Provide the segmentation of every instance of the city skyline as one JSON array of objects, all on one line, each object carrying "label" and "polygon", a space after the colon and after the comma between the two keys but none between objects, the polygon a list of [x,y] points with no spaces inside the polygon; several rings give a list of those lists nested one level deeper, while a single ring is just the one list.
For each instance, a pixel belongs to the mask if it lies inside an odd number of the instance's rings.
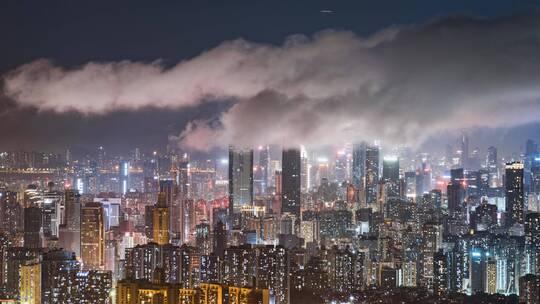
[{"label": "city skyline", "polygon": [[0,302],[8,304],[263,304],[474,303],[540,304],[540,21],[540,6],[533,1],[359,1],[297,1],[291,2],[241,1],[217,3],[206,1],[105,3],[8,1],[0,5],[0,174]]}]

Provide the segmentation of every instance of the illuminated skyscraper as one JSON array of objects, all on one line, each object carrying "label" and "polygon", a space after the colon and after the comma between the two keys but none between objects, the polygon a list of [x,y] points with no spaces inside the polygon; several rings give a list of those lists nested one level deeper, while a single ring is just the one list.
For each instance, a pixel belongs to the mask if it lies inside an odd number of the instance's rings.
[{"label": "illuminated skyscraper", "polygon": [[461,155],[460,162],[461,166],[465,168],[469,168],[469,140],[468,136],[464,131],[461,138]]},{"label": "illuminated skyscraper", "polygon": [[81,257],[85,269],[102,269],[105,265],[105,234],[103,209],[100,203],[88,203],[81,209]]},{"label": "illuminated skyscraper", "polygon": [[364,185],[365,165],[366,165],[365,160],[365,152],[366,148],[365,144],[354,144],[353,147],[353,152],[352,159],[353,157],[352,174],[352,183],[354,187],[358,190],[363,190]]},{"label": "illuminated skyscraper", "polygon": [[300,190],[301,184],[301,180],[300,176],[301,172],[301,163],[300,150],[296,149],[290,149],[286,150],[283,150],[282,159],[282,212],[287,212],[293,214],[298,218],[300,217],[300,203],[301,195]]},{"label": "illuminated skyscraper", "polygon": [[524,223],[524,186],[523,181],[524,167],[523,163],[519,162],[513,162],[511,163],[507,163],[505,167],[505,175],[506,197],[506,209],[507,215],[509,219],[509,224],[517,223],[522,224]]},{"label": "illuminated skyscraper", "polygon": [[0,192],[0,217],[3,221],[0,221],[0,230],[8,234],[13,235],[17,232],[22,228],[23,222],[21,219],[23,215],[23,209],[21,204],[17,200],[17,192],[11,191],[5,191],[3,188]]},{"label": "illuminated skyscraper", "polygon": [[266,193],[267,187],[269,187],[270,183],[271,174],[270,173],[271,168],[270,167],[270,158],[269,147],[267,146],[260,146],[259,149],[259,165],[261,185],[261,189],[263,194]]},{"label": "illuminated skyscraper", "polygon": [[0,286],[4,286],[6,280],[6,276],[4,273],[4,269],[6,269],[7,263],[6,265],[6,260],[8,247],[12,246],[11,245],[11,241],[9,239],[8,235],[4,234],[5,233],[0,233]]},{"label": "illuminated skyscraper", "polygon": [[430,222],[426,222],[422,227],[422,238],[421,251],[422,255],[421,268],[421,285],[425,287],[429,290],[434,290],[434,285],[435,273],[434,269],[435,263],[434,259],[435,255],[439,250],[442,246],[442,227],[438,223]]},{"label": "illuminated skyscraper", "polygon": [[98,148],[97,155],[97,163],[98,169],[99,169],[103,168],[105,164],[106,154],[105,150],[103,146],[99,146]]},{"label": "illuminated skyscraper", "polygon": [[38,248],[42,247],[41,244],[42,212],[40,208],[36,206],[32,206],[24,209],[24,246],[27,248]]},{"label": "illuminated skyscraper", "polygon": [[59,238],[60,247],[73,252],[80,257],[81,255],[81,204],[79,200],[80,198],[79,194],[77,190],[67,189],[69,190],[65,190],[65,220],[60,227]]},{"label": "illuminated skyscraper", "polygon": [[170,220],[169,209],[166,204],[166,195],[163,191],[158,194],[158,201],[154,208],[152,213],[153,215],[153,241],[160,245],[168,244],[170,239]]},{"label": "illuminated skyscraper", "polygon": [[489,173],[489,181],[490,187],[497,187],[499,182],[498,171],[498,165],[497,148],[496,148],[492,146],[488,147],[487,153],[486,166]]},{"label": "illuminated skyscraper", "polygon": [[395,198],[400,196],[400,190],[399,167],[399,158],[391,156],[387,156],[383,158],[383,175],[382,179],[385,183],[387,188],[387,196],[390,198]]},{"label": "illuminated skyscraper", "polygon": [[302,146],[300,151],[301,153],[301,191],[304,192],[308,192],[311,187],[310,172],[310,166],[308,159],[308,154],[304,146]]},{"label": "illuminated skyscraper", "polygon": [[366,148],[365,165],[365,188],[366,204],[370,206],[377,203],[378,186],[379,178],[379,147],[375,146],[370,146]]},{"label": "illuminated skyscraper", "polygon": [[[170,227],[173,237],[179,237],[183,243],[185,239],[182,227],[184,222],[183,218],[185,205],[184,202],[190,197],[189,188],[189,159],[187,154],[184,154],[177,159],[176,170],[177,168],[176,178],[176,182],[177,189],[172,190],[173,185],[167,185],[166,189],[170,187],[172,193],[166,195],[170,198]],[[163,186],[160,181],[160,191],[164,191]]]},{"label": "illuminated skyscraper", "polygon": [[63,195],[61,192],[57,192],[52,189],[54,187],[54,183],[50,182],[50,187],[49,191],[44,192],[43,196],[43,200],[42,209],[43,214],[42,218],[43,234],[45,238],[58,237],[59,233],[59,227],[61,224],[63,212],[63,207],[62,201]]},{"label": "illuminated skyscraper", "polygon": [[404,195],[410,200],[417,200],[419,193],[417,193],[417,173],[414,171],[409,171],[404,173]]},{"label": "illuminated skyscraper", "polygon": [[429,164],[426,159],[423,159],[422,162],[421,166],[417,171],[417,193],[420,197],[427,193],[431,190],[433,189],[432,184],[432,172]]},{"label": "illuminated skyscraper", "polygon": [[128,192],[130,186],[129,182],[129,171],[130,165],[129,161],[121,161],[119,167],[119,181],[120,193],[124,195]]},{"label": "illuminated skyscraper", "polygon": [[433,286],[434,292],[437,296],[441,296],[443,294],[448,291],[448,277],[449,273],[448,262],[447,257],[443,251],[444,250],[440,250],[435,253],[433,258],[434,262],[433,276]]},{"label": "illuminated skyscraper", "polygon": [[336,151],[333,168],[333,181],[339,184],[350,181],[349,177],[349,173],[346,171],[350,168],[348,168],[348,158],[347,149],[345,148],[341,148]]},{"label": "illuminated skyscraper", "polygon": [[210,237],[210,225],[207,223],[201,223],[197,225],[196,226],[195,230],[196,236],[196,248],[197,248],[200,255],[208,255],[210,254],[212,249],[212,245]]},{"label": "illuminated skyscraper", "polygon": [[177,169],[178,168],[177,182],[179,189],[180,194],[185,198],[189,198],[189,158],[187,154],[184,154],[178,161]]},{"label": "illuminated skyscraper", "polygon": [[119,197],[94,197],[94,202],[98,202],[101,203],[104,212],[104,216],[105,230],[109,230],[113,227],[118,227],[120,223],[120,209],[122,199]]},{"label": "illuminated skyscraper", "polygon": [[231,146],[229,149],[229,212],[232,214],[236,214],[240,213],[243,207],[251,207],[253,202],[253,150],[247,149],[237,149]]},{"label": "illuminated skyscraper", "polygon": [[20,275],[19,296],[21,304],[38,304],[42,303],[41,298],[41,264],[38,262],[22,265],[20,269]]},{"label": "illuminated skyscraper", "polygon": [[[528,205],[527,202],[528,194],[533,192],[533,188],[534,178],[538,179],[538,173],[540,165],[540,155],[538,152],[538,147],[537,143],[530,139],[526,141],[525,151],[523,161],[524,170],[523,175],[523,193],[525,201],[525,209]],[[535,173],[533,177],[533,168],[536,174]]]},{"label": "illuminated skyscraper", "polygon": [[497,286],[497,267],[496,260],[492,258],[488,258],[486,265],[485,282],[485,292],[489,294],[493,294],[497,292],[496,288]]},{"label": "illuminated skyscraper", "polygon": [[196,202],[192,199],[185,199],[182,203],[180,223],[181,230],[179,236],[182,243],[186,243],[190,241],[192,236],[193,231],[197,222],[196,213],[195,208],[196,210]]},{"label": "illuminated skyscraper", "polygon": [[[165,197],[165,202],[164,206],[168,207],[169,221],[169,231],[173,233],[173,235],[181,236],[181,228],[183,211],[185,211],[180,209],[184,207],[182,203],[183,201],[181,197],[176,197],[175,192],[175,188],[174,181],[169,179],[164,180],[159,180],[159,193],[163,193]],[[184,241],[185,241],[185,238],[180,238]]]},{"label": "illuminated skyscraper", "polygon": [[533,273],[540,274],[540,213],[528,213],[525,217],[525,225],[524,229],[525,235],[525,252],[527,256],[527,260],[530,262],[526,266],[529,272]]}]

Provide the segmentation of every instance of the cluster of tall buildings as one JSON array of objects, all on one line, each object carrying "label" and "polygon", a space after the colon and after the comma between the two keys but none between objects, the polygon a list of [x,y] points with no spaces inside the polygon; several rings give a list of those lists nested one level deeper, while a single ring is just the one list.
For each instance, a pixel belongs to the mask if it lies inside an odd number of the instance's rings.
[{"label": "cluster of tall buildings", "polygon": [[345,302],[350,303],[373,302],[406,294],[427,301],[446,300],[497,301],[537,303],[540,291],[540,153],[534,141],[528,141],[522,154],[500,158],[495,147],[471,150],[469,139],[464,134],[457,145],[450,146],[441,155],[416,152],[406,148],[385,149],[377,144],[361,143],[311,151],[303,147],[230,147],[226,158],[204,159],[173,151],[144,153],[137,149],[124,156],[111,156],[100,146],[95,155],[76,158],[69,152],[37,167],[21,152],[0,154],[0,300],[16,303],[275,303],[300,303],[303,298],[315,303]]}]

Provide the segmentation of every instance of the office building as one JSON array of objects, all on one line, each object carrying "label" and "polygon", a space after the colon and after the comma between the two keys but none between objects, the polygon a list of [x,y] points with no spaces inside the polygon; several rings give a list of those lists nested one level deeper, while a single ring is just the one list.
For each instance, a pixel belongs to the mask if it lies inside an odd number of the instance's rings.
[{"label": "office building", "polygon": [[152,219],[153,239],[157,244],[162,245],[169,243],[170,239],[170,219],[169,208],[166,204],[166,193],[160,192],[158,195],[158,201],[153,209],[152,214]]},{"label": "office building", "polygon": [[103,269],[105,265],[105,237],[104,216],[103,209],[100,203],[86,203],[81,211],[81,258],[85,269],[92,270],[96,270]]},{"label": "office building", "polygon": [[282,213],[290,213],[294,215],[298,218],[300,217],[301,201],[301,159],[300,150],[296,149],[283,150],[282,159],[282,207],[281,209]]},{"label": "office building", "polygon": [[249,149],[238,149],[230,146],[229,151],[229,212],[232,214],[237,214],[241,212],[242,208],[251,207],[253,202],[253,150]]},{"label": "office building", "polygon": [[505,167],[505,178],[506,200],[506,210],[508,219],[510,225],[515,223],[524,224],[524,183],[523,179],[524,169],[523,163],[517,162],[513,162],[511,163],[507,163]]}]

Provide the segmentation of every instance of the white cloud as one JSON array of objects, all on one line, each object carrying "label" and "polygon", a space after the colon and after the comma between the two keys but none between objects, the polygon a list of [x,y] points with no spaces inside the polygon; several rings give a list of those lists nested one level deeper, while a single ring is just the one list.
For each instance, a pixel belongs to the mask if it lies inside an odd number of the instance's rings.
[{"label": "white cloud", "polygon": [[230,144],[251,145],[262,143],[321,145],[381,138],[393,143],[419,144],[435,132],[479,126],[492,127],[517,125],[539,120],[540,114],[540,23],[535,16],[516,16],[491,20],[448,18],[422,26],[392,27],[366,38],[344,31],[325,31],[309,37],[299,35],[291,36],[280,46],[256,44],[240,40],[228,42],[166,70],[159,62],[147,63],[125,61],[116,63],[90,63],[78,68],[64,69],[42,59],[20,67],[5,76],[5,92],[21,105],[37,107],[41,110],[62,112],[74,110],[89,114],[99,114],[122,109],[137,109],[145,107],[179,108],[198,105],[210,99],[220,100],[233,99],[238,102],[211,122],[193,121],[180,135],[170,137],[185,148],[202,150]]}]

